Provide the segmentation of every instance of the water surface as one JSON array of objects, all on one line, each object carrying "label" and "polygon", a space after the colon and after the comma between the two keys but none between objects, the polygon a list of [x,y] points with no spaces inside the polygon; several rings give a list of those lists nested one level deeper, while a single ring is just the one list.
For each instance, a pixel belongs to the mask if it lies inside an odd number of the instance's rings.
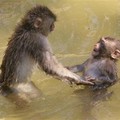
[{"label": "water surface", "polygon": [[[120,38],[120,0],[0,0],[0,59],[1,61],[9,38],[13,32],[14,28],[23,16],[26,11],[37,4],[42,4],[48,6],[58,17],[56,24],[56,29],[49,37],[53,50],[60,62],[66,66],[81,63],[89,56],[94,45],[98,41],[100,37],[105,36],[110,36]],[[89,91],[85,90],[83,86],[75,86],[71,87],[65,83],[48,76],[41,71],[37,70],[32,76],[32,80],[40,90],[42,94],[42,96],[39,100],[35,100],[27,106],[23,108],[16,107],[16,106],[3,96],[0,96],[0,120],[109,120],[120,120],[120,104],[119,106],[120,99],[119,95],[120,91],[120,87],[119,82],[115,85],[108,89],[108,93],[114,92],[113,93],[109,100],[107,97],[107,99],[102,96],[100,100],[95,97]],[[119,62],[118,67],[120,66]]]}]

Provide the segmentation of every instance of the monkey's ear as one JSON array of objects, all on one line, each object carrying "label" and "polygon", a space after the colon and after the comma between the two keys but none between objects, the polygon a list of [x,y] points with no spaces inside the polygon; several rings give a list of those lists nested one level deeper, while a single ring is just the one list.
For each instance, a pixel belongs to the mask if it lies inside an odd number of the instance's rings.
[{"label": "monkey's ear", "polygon": [[39,28],[42,22],[42,19],[40,17],[36,19],[34,23],[34,27],[37,28]]},{"label": "monkey's ear", "polygon": [[112,53],[111,56],[113,59],[117,59],[120,58],[120,50],[116,49],[118,50],[114,50],[116,51]]}]

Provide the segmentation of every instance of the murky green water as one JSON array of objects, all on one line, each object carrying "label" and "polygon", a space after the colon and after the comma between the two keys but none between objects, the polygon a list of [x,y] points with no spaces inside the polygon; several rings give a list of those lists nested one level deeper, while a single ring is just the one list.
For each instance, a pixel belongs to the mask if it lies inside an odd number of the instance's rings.
[{"label": "murky green water", "polygon": [[[58,20],[56,24],[56,28],[54,32],[49,36],[50,41],[53,48],[54,52],[58,58],[65,66],[77,64],[82,62],[88,57],[93,46],[96,42],[101,36],[112,36],[120,39],[120,0],[0,0],[0,60],[1,60],[5,50],[8,39],[11,35],[15,26],[20,20],[24,13],[33,6],[37,4],[42,4],[46,5],[54,11],[58,17]],[[33,75],[32,79],[38,88],[41,90],[42,96],[39,100],[35,100],[27,106],[23,108],[16,107],[15,105],[2,96],[0,96],[0,120],[120,120],[120,87],[119,83],[108,89],[108,93],[113,92],[112,96],[108,99],[104,99],[96,100],[93,95],[86,90],[84,90],[82,86],[75,86],[71,88],[70,86],[49,76],[47,76],[41,71],[37,71]],[[120,63],[117,65],[120,66]]]}]

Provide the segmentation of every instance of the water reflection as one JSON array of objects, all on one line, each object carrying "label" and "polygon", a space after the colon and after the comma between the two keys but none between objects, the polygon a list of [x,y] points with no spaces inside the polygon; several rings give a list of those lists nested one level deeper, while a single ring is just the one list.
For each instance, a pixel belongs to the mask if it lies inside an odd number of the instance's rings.
[{"label": "water reflection", "polygon": [[80,100],[83,102],[82,105],[82,113],[81,111],[82,115],[82,119],[85,120],[97,120],[96,116],[95,115],[93,110],[94,110],[96,106],[100,104],[104,101],[109,101],[111,96],[112,96],[113,92],[114,91],[109,91],[106,89],[94,91],[87,87],[84,89],[80,90],[80,89],[75,91],[75,95],[76,94],[80,96]]},{"label": "water reflection", "polygon": [[[49,36],[54,52],[60,61],[66,66],[70,66],[76,64],[81,63],[89,56],[89,52],[92,48],[94,44],[102,36],[107,36],[109,35],[116,38],[120,38],[120,1],[118,0],[48,0],[0,0],[0,27],[1,25],[0,33],[0,60],[1,60],[9,37],[10,37],[16,24],[20,21],[21,18],[28,9],[37,4],[42,4],[46,5],[52,9],[56,13],[58,17],[58,21],[56,23],[56,28],[54,32]],[[38,71],[34,73],[32,80],[36,85],[42,92],[43,97],[37,100],[33,101],[26,107],[21,109],[17,107],[11,102],[3,96],[0,96],[0,119],[11,120],[86,120],[96,119],[99,120],[120,120],[119,112],[120,114],[120,109],[119,103],[120,99],[119,95],[120,91],[119,83],[111,87],[108,91],[110,94],[110,100],[104,101],[104,94],[97,97],[87,89],[82,89],[82,86],[75,86],[72,88],[64,83],[61,82],[54,79],[49,76],[47,76],[42,72]],[[114,93],[111,97],[112,90]],[[103,99],[98,99],[99,97]]]}]

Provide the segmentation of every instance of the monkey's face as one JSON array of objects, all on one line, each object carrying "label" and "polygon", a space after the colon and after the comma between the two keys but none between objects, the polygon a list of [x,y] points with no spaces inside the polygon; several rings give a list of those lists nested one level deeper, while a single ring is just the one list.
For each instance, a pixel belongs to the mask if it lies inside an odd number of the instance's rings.
[{"label": "monkey's face", "polygon": [[51,17],[48,21],[48,28],[47,28],[49,32],[52,32],[54,30],[55,26],[55,20],[52,18]]},{"label": "monkey's face", "polygon": [[50,31],[53,31],[55,27],[54,23],[51,23],[50,27]]},{"label": "monkey's face", "polygon": [[95,44],[93,49],[92,54],[95,58],[96,57],[100,55],[102,51],[103,46],[104,48],[104,44],[101,40]]},{"label": "monkey's face", "polygon": [[94,46],[92,53],[92,56],[96,57],[100,57],[105,55],[106,53],[107,55],[108,49],[107,51],[107,46],[105,41],[102,37]]},{"label": "monkey's face", "polygon": [[109,37],[105,37],[104,39],[104,37],[100,39],[94,47],[93,51],[92,52],[92,56],[95,57],[103,57],[116,59],[120,58],[120,50],[118,49],[117,48],[117,43],[118,41],[114,39]]},{"label": "monkey's face", "polygon": [[41,18],[37,18],[34,24],[34,27],[40,31],[43,35],[48,36],[49,33],[54,30],[55,26],[54,24],[55,20],[54,19],[49,17],[46,17],[42,19]]},{"label": "monkey's face", "polygon": [[54,22],[55,22],[54,19],[50,18],[47,18],[47,19],[43,21],[43,25],[42,28],[44,32],[44,33],[42,34],[47,35],[54,30],[55,27]]},{"label": "monkey's face", "polygon": [[49,33],[54,30],[55,24],[54,26],[54,22],[55,22],[57,18],[55,14],[48,8],[46,6],[42,6],[41,5],[37,6],[28,11],[28,12],[24,17],[22,21],[23,26],[28,30],[28,29],[37,31],[38,32],[46,36],[48,36]]}]

